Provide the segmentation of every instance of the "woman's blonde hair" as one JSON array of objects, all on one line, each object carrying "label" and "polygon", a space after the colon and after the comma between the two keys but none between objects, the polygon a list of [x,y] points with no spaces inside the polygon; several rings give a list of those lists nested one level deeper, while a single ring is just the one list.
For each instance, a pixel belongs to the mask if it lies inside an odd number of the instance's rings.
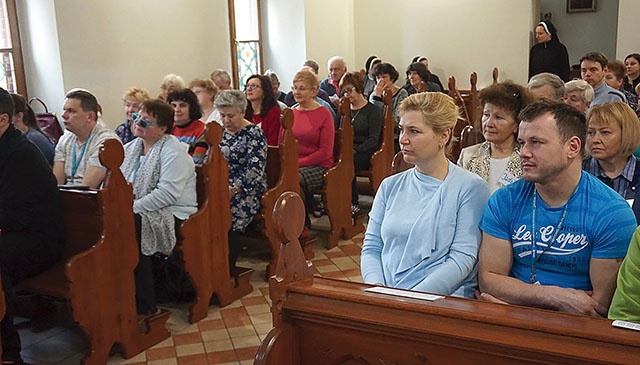
[{"label": "woman's blonde hair", "polygon": [[131,87],[126,90],[122,96],[122,100],[124,101],[128,98],[133,99],[140,103],[141,103],[147,100],[150,100],[151,98],[149,91],[145,89],[136,87]]},{"label": "woman's blonde hair", "polygon": [[190,82],[189,87],[191,89],[196,88],[194,87],[199,87],[203,89],[207,92],[212,95],[211,97],[211,101],[215,100],[215,96],[216,96],[219,90],[217,86],[209,79],[195,79]]},{"label": "woman's blonde hair", "polygon": [[309,86],[313,88],[318,88],[319,84],[319,82],[318,78],[313,72],[306,70],[300,70],[295,74],[293,79],[293,83],[300,82],[304,83]]},{"label": "woman's blonde hair", "polygon": [[459,109],[454,100],[446,94],[438,92],[424,92],[411,95],[404,100],[400,105],[398,114],[402,115],[407,112],[412,111],[417,111],[421,113],[423,117],[423,122],[433,130],[437,135],[447,130],[451,131],[449,138],[446,144],[448,150],[452,140],[453,134],[453,130],[457,122],[459,115]]},{"label": "woman's blonde hair", "polygon": [[621,130],[620,153],[625,156],[629,156],[637,149],[640,144],[640,124],[638,117],[630,107],[625,102],[611,102],[593,106],[586,115],[587,129],[592,121],[597,121],[606,125],[617,124]]}]

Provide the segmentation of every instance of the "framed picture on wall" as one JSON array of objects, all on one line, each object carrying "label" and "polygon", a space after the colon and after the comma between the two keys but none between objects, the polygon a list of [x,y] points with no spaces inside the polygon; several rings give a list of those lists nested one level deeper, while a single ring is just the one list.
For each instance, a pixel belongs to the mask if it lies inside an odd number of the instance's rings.
[{"label": "framed picture on wall", "polygon": [[588,12],[596,12],[596,0],[567,0],[566,5],[567,9],[567,13]]}]

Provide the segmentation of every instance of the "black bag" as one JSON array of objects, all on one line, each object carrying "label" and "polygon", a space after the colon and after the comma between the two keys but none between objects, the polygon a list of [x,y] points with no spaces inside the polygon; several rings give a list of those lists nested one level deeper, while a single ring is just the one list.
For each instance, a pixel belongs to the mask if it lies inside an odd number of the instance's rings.
[{"label": "black bag", "polygon": [[184,269],[184,263],[179,253],[173,251],[169,256],[159,253],[155,254],[152,258],[153,263],[156,297],[157,303],[167,303],[171,302],[180,303],[192,302],[195,298],[195,290],[189,276]]}]

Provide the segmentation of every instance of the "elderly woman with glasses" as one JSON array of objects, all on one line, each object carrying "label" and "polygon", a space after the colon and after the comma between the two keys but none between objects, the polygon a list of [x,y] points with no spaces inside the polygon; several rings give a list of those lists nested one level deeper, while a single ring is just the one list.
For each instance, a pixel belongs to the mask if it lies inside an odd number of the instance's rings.
[{"label": "elderly woman with glasses", "polygon": [[[370,168],[370,159],[373,153],[379,148],[383,119],[382,108],[368,101],[363,94],[364,90],[364,83],[363,76],[359,73],[350,72],[345,74],[340,81],[340,87],[349,103],[351,107],[349,118],[353,127],[354,135],[353,149],[354,153],[354,167],[355,171],[366,170]],[[352,199],[351,204],[352,214],[356,214],[360,212],[358,201],[356,178],[354,177],[352,184]]]},{"label": "elderly woman with glasses", "polygon": [[232,220],[232,226],[229,232],[229,266],[232,271],[241,249],[241,236],[255,215],[260,211],[262,195],[266,189],[266,173],[267,139],[262,129],[244,118],[244,114],[247,107],[247,100],[242,92],[237,90],[224,90],[219,92],[213,104],[219,112],[224,129],[222,139],[219,144],[222,154],[227,160],[229,168],[229,189]]},{"label": "elderly woman with glasses", "polygon": [[483,108],[482,121],[482,132],[486,141],[463,149],[458,160],[458,165],[482,177],[489,185],[491,193],[503,186],[515,181],[521,177],[522,171],[519,156],[519,146],[516,142],[519,124],[518,115],[523,108],[533,102],[533,96],[522,86],[509,82],[505,82],[490,86],[481,90],[479,96]]},{"label": "elderly woman with glasses", "polygon": [[137,138],[125,145],[125,156],[121,169],[125,177],[133,186],[134,199],[133,206],[135,217],[136,235],[140,250],[139,263],[135,270],[137,312],[141,315],[150,315],[157,312],[152,263],[152,256],[157,253],[170,253],[176,242],[176,234],[181,222],[197,211],[195,165],[185,148],[171,132],[174,123],[173,110],[171,106],[159,100],[148,100],[142,103],[140,114],[134,113],[132,117],[134,122],[133,132]]},{"label": "elderly woman with glasses", "polygon": [[261,127],[265,134],[269,145],[277,146],[281,130],[280,119],[281,111],[274,94],[272,85],[269,77],[261,75],[252,75],[246,80],[245,88],[246,98],[248,102],[244,118]]},{"label": "elderly woman with glasses", "polygon": [[[319,85],[318,77],[313,72],[303,69],[295,74],[293,81],[293,94],[297,104],[293,109],[295,122],[291,130],[299,145],[298,153],[299,177],[302,197],[308,212],[311,207],[308,203],[312,201],[312,192],[322,187],[324,172],[333,166],[334,129],[333,118],[330,112],[316,101]],[[310,221],[309,217],[305,214],[305,229],[302,236],[309,236]]]}]

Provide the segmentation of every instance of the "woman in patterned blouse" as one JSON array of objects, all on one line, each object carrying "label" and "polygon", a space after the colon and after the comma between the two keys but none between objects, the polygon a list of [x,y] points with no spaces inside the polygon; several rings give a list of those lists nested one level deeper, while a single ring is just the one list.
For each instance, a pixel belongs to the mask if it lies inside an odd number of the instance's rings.
[{"label": "woman in patterned blouse", "polygon": [[214,106],[219,112],[224,129],[222,139],[219,145],[223,155],[227,159],[229,167],[229,191],[231,202],[232,226],[229,232],[229,266],[231,271],[235,267],[235,263],[241,249],[240,238],[256,213],[260,212],[261,198],[266,188],[266,169],[267,143],[265,135],[260,127],[250,122],[244,118],[247,100],[243,92],[236,90],[224,90],[219,92],[214,101]]},{"label": "woman in patterned blouse", "polygon": [[486,141],[463,149],[458,160],[458,165],[482,177],[489,185],[491,193],[499,188],[517,180],[522,176],[522,171],[519,156],[519,147],[516,141],[517,137],[519,124],[518,115],[522,109],[533,102],[533,97],[523,86],[508,82],[504,82],[487,87],[480,91],[479,97],[483,108],[482,121],[482,132]]}]

